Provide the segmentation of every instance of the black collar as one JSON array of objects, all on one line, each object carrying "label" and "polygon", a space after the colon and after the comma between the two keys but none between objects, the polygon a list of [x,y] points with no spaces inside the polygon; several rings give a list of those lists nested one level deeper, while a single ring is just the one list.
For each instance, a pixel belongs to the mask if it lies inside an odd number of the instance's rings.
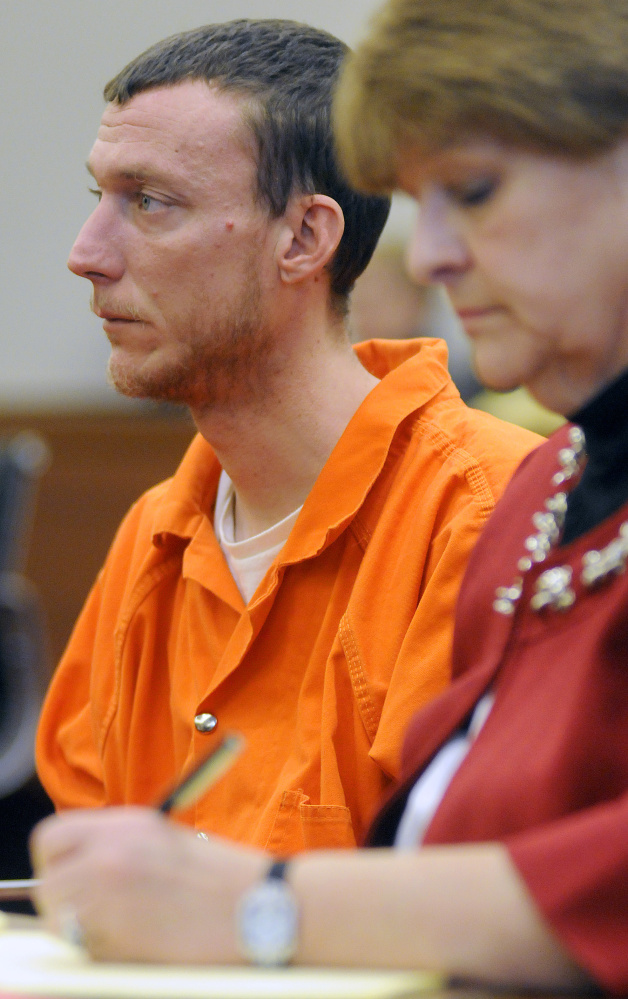
[{"label": "black collar", "polygon": [[569,418],[584,430],[588,460],[579,483],[569,496],[562,544],[566,544],[595,527],[628,501],[628,370]]}]

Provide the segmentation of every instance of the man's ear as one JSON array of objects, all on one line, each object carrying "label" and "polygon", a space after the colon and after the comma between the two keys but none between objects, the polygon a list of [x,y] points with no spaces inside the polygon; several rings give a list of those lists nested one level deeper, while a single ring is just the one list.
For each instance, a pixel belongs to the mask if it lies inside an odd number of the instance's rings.
[{"label": "man's ear", "polygon": [[285,216],[286,226],[277,244],[277,261],[282,280],[287,283],[297,283],[322,272],[336,250],[344,230],[344,216],[338,203],[327,195],[313,194],[294,199]]}]

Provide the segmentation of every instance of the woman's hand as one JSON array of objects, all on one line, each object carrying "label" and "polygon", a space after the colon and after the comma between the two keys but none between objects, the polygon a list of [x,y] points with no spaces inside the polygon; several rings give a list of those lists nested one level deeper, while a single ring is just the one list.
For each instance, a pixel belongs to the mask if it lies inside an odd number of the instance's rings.
[{"label": "woman's hand", "polygon": [[240,897],[246,889],[263,876],[271,860],[264,853],[212,839],[208,842],[149,808],[125,807],[100,810],[65,812],[42,821],[30,838],[35,874],[44,881],[36,896],[36,905],[52,930],[66,933],[69,925],[77,927],[90,954],[98,959],[194,963],[238,963],[241,959],[237,948],[235,910]]},{"label": "woman's hand", "polygon": [[[575,964],[543,920],[503,845],[494,843],[422,848],[416,852],[385,850],[318,851],[301,855],[291,863],[289,878],[300,908],[299,946],[294,960],[310,965],[428,969],[502,987],[581,988],[591,985],[588,976]],[[32,837],[33,864],[43,883],[36,902],[51,927],[58,932],[73,926],[79,927],[91,955],[102,960],[196,963],[241,963],[236,937],[236,908],[242,894],[265,875],[271,859],[262,852],[211,838],[207,841],[150,809],[126,807],[62,813],[39,824]]]}]

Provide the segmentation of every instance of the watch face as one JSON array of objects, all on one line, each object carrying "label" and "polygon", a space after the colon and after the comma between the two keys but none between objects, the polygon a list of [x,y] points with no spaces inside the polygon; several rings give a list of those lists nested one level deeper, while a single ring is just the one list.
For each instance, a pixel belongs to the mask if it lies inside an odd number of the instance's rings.
[{"label": "watch face", "polygon": [[284,881],[270,880],[257,885],[244,895],[241,901],[238,914],[239,933],[243,951],[247,958],[258,964],[273,965],[284,964],[291,958],[295,950],[297,933],[297,906],[291,889]]}]

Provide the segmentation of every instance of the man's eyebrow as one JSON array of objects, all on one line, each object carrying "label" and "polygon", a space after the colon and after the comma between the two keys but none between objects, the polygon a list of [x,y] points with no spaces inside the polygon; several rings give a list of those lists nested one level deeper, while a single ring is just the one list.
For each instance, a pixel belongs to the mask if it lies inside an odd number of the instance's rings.
[{"label": "man's eyebrow", "polygon": [[[132,182],[135,181],[143,182],[147,180],[151,180],[158,181],[161,176],[159,173],[154,173],[148,170],[139,167],[137,168],[117,171],[116,175],[120,180]],[[89,161],[86,161],[85,165],[88,172],[95,180],[95,173]]]}]

